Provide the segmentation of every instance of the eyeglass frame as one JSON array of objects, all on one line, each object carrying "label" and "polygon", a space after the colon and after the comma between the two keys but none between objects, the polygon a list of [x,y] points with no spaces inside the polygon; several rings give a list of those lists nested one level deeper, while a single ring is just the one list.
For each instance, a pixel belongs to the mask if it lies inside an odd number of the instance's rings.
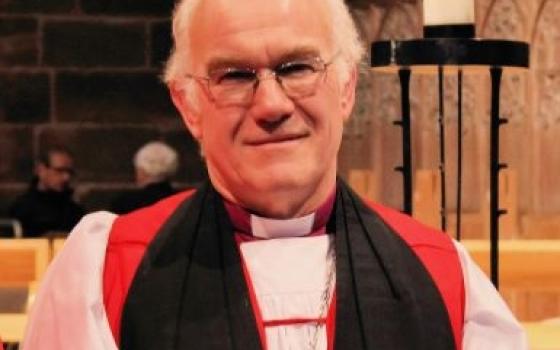
[{"label": "eyeglass frame", "polygon": [[[319,82],[326,79],[326,73],[329,66],[333,64],[340,54],[338,50],[329,61],[325,62],[321,57],[317,56],[306,58],[315,61],[322,65],[320,69],[316,69],[314,73],[318,73],[311,92],[308,94],[300,96],[291,96],[292,94],[288,92],[282,82],[283,77],[279,76],[276,70],[285,65],[298,62],[298,60],[296,59],[278,64],[275,68],[264,67],[256,68],[244,67],[246,68],[227,67],[221,71],[227,71],[229,68],[232,71],[237,70],[246,72],[250,72],[254,75],[252,85],[252,92],[246,103],[232,103],[230,104],[224,103],[223,106],[235,105],[242,106],[250,105],[253,99],[260,82],[269,79],[274,78],[279,85],[286,96],[293,99],[298,99],[313,96],[317,91]],[[219,99],[216,98],[212,92],[211,84],[216,78],[209,76],[200,76],[188,73],[184,73],[184,77],[195,80],[197,82],[202,85],[201,80],[206,82],[205,86],[207,94],[211,101],[219,105]],[[259,73],[264,70],[267,73]]]},{"label": "eyeglass frame", "polygon": [[76,170],[72,167],[57,167],[49,165],[48,164],[47,168],[59,174],[67,174],[71,177],[77,176],[76,175]]}]

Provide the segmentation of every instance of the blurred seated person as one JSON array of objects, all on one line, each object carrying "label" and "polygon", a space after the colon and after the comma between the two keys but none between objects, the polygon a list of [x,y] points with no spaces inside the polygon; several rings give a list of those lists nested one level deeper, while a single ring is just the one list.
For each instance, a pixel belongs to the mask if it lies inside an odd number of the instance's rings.
[{"label": "blurred seated person", "polygon": [[85,213],[83,207],[76,203],[73,198],[73,190],[71,183],[75,173],[73,159],[69,150],[60,146],[51,146],[40,152],[35,168],[35,174],[27,191],[18,197],[11,206],[9,210],[10,216],[18,219],[23,227],[23,237],[36,237],[43,236],[49,233],[59,233],[69,232],[77,223]]},{"label": "blurred seated person", "polygon": [[171,184],[171,179],[177,171],[178,167],[178,156],[176,151],[165,143],[158,141],[154,141],[148,143],[139,149],[134,157],[134,163],[136,184],[139,188],[135,190],[123,193],[115,199],[111,205],[111,211],[118,214],[124,214],[139,208],[147,206],[156,202],[166,197],[176,193]]}]

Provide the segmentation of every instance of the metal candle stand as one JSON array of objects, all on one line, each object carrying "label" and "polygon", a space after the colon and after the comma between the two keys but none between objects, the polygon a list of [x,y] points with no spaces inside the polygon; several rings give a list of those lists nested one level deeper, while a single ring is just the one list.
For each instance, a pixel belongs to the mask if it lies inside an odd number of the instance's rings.
[{"label": "metal candle stand", "polygon": [[446,231],[445,154],[443,77],[445,67],[455,67],[458,72],[458,162],[457,195],[457,239],[460,240],[462,163],[462,84],[464,71],[489,68],[491,79],[490,168],[490,244],[491,280],[498,289],[498,261],[499,217],[507,212],[499,208],[498,176],[500,170],[506,167],[499,159],[499,127],[508,121],[500,117],[500,88],[503,69],[507,67],[518,68],[529,68],[529,45],[523,42],[503,40],[491,40],[467,38],[430,38],[398,41],[379,41],[371,44],[371,67],[375,70],[399,73],[401,92],[401,108],[402,118],[394,123],[402,128],[403,164],[394,169],[403,173],[403,189],[404,197],[403,211],[408,214],[412,214],[412,188],[410,90],[410,82],[411,72],[418,68],[430,72],[436,72],[438,77],[439,115],[438,121],[440,137],[439,144],[441,187],[441,228]]}]

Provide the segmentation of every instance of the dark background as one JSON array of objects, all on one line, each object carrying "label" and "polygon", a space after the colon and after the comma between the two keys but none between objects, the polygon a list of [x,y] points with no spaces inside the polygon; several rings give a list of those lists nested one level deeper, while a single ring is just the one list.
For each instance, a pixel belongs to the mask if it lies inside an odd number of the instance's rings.
[{"label": "dark background", "polygon": [[89,210],[104,209],[117,191],[133,187],[132,157],[137,149],[147,141],[155,139],[166,141],[177,149],[181,156],[181,168],[174,181],[181,187],[193,185],[202,179],[205,171],[195,143],[182,124],[159,77],[171,45],[169,16],[173,6],[172,0],[0,0],[0,215],[5,215],[7,207],[14,197],[26,188],[32,173],[34,161],[40,148],[50,144],[64,144],[74,152],[78,176],[76,180],[77,197]]}]

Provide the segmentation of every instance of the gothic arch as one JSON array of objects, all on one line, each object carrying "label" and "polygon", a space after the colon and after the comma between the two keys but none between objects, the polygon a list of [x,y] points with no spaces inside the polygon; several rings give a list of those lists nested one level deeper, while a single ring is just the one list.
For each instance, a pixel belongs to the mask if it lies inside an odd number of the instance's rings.
[{"label": "gothic arch", "polygon": [[530,38],[530,42],[533,43],[535,42],[538,28],[538,25],[543,12],[545,6],[548,1],[549,0],[541,0],[541,1],[538,8],[536,12],[535,20],[532,22],[533,26],[531,32]]},{"label": "gothic arch", "polygon": [[560,174],[560,168],[551,165],[560,163],[560,154],[557,150],[557,141],[560,137],[560,71],[558,64],[560,53],[560,23],[557,19],[560,14],[560,2],[544,0],[539,5],[535,19],[533,30],[531,34],[532,41],[531,54],[532,111],[531,127],[534,131],[532,159],[534,194],[532,198],[535,210],[542,213],[553,212],[560,210],[560,194],[556,191],[549,190],[556,187],[557,179]]},{"label": "gothic arch", "polygon": [[395,40],[402,39],[409,39],[421,37],[421,23],[419,23],[420,15],[417,7],[414,5],[399,3],[386,10],[387,11],[383,17],[378,32],[376,36],[377,40],[387,40],[391,39]]},{"label": "gothic arch", "polygon": [[[525,27],[525,17],[521,8],[517,0],[494,0],[491,4],[483,20],[481,28],[481,36],[485,38],[497,38],[517,40],[524,40],[527,36],[527,31]],[[498,20],[491,20],[498,16]]]}]

